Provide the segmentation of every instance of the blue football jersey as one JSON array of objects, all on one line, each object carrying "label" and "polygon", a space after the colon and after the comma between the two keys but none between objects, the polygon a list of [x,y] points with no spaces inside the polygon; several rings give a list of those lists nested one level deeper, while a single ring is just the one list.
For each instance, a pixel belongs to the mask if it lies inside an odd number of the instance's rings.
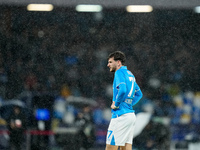
[{"label": "blue football jersey", "polygon": [[135,77],[129,70],[128,71],[126,66],[123,66],[115,72],[113,84],[113,101],[115,102],[115,106],[119,107],[119,109],[112,110],[112,118],[115,118],[121,115],[126,113],[130,113],[134,112],[133,107],[141,98],[142,97],[142,93],[137,83],[136,82]]}]

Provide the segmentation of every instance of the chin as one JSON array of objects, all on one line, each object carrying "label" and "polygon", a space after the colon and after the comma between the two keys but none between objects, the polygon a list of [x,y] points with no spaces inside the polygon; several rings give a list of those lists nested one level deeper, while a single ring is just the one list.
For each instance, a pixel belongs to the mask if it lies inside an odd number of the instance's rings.
[{"label": "chin", "polygon": [[110,69],[110,72],[115,72],[115,70],[114,69]]}]

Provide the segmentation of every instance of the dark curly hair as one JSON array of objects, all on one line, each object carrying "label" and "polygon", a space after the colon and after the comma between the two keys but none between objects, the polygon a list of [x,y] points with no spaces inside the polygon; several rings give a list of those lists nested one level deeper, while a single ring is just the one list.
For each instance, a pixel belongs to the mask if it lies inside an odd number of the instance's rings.
[{"label": "dark curly hair", "polygon": [[108,57],[108,59],[113,57],[116,62],[118,60],[121,61],[122,65],[126,64],[125,63],[126,57],[124,53],[120,51],[116,51],[111,53],[110,53]]}]

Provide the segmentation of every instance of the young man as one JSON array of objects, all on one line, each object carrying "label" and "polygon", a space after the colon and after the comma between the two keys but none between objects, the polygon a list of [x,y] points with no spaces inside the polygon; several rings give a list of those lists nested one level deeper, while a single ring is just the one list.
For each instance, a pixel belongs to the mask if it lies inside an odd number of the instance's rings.
[{"label": "young man", "polygon": [[136,119],[133,107],[142,97],[142,93],[139,87],[136,82],[134,75],[128,70],[126,66],[124,66],[125,60],[125,54],[120,51],[116,51],[112,53],[111,53],[108,58],[108,65],[106,65],[110,68],[110,72],[114,72],[113,93],[113,99],[111,107],[112,111],[112,115],[110,124],[108,128],[106,143],[106,150],[117,150],[119,145],[121,150],[132,150],[132,145],[134,129]]}]

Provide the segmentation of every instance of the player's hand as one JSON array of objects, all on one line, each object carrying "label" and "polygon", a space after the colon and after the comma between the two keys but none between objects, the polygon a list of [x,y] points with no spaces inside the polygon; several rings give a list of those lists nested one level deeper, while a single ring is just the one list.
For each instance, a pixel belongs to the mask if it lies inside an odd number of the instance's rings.
[{"label": "player's hand", "polygon": [[111,109],[118,109],[120,107],[115,106],[115,102],[113,102],[111,106]]}]

